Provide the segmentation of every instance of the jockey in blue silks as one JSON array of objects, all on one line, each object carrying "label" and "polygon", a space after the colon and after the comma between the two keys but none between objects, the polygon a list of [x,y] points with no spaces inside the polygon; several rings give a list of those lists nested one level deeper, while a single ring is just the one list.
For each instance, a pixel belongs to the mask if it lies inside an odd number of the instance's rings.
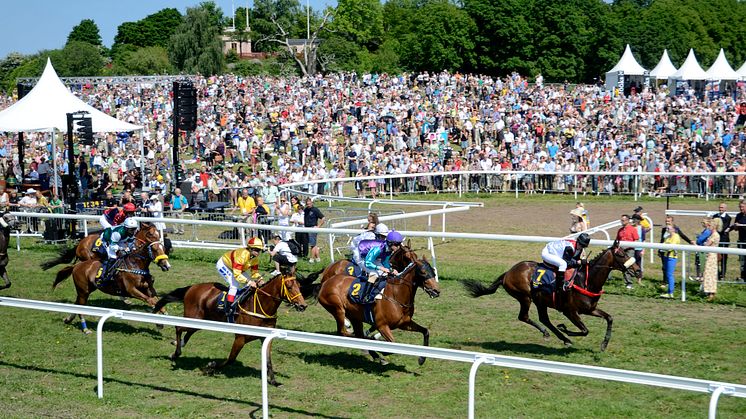
[{"label": "jockey in blue silks", "polygon": [[[404,237],[398,232],[391,230],[386,236],[385,240],[363,240],[358,247],[360,254],[364,259],[364,271],[368,273],[368,284],[373,284],[382,276],[392,273],[396,276],[397,272],[390,266],[390,256],[400,247]],[[379,299],[383,298],[381,292],[374,298]]]}]

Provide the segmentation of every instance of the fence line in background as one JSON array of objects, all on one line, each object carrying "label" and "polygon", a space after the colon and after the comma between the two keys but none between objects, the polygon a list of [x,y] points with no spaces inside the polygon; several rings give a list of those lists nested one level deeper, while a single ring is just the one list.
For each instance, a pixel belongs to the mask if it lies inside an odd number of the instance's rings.
[{"label": "fence line in background", "polygon": [[0,306],[79,314],[100,317],[97,327],[97,390],[99,398],[103,398],[103,333],[105,322],[110,318],[147,323],[186,327],[228,333],[263,337],[261,369],[263,418],[269,418],[267,371],[267,361],[270,342],[275,339],[354,349],[360,349],[461,362],[471,363],[468,381],[468,418],[474,418],[476,375],[478,368],[484,364],[495,366],[636,384],[646,385],[711,394],[709,403],[708,416],[712,419],[716,417],[719,397],[723,394],[746,399],[746,385],[601,367],[494,354],[406,344],[357,339],[339,336],[225,323],[195,319],[75,305],[4,297],[0,297]]}]

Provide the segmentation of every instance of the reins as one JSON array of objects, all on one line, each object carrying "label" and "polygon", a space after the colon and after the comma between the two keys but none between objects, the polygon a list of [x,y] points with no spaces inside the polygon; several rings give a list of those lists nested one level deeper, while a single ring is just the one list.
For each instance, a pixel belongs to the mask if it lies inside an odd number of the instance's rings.
[{"label": "reins", "polygon": [[[272,319],[277,318],[277,313],[271,315],[267,313],[262,305],[259,295],[260,293],[270,298],[275,301],[287,301],[291,303],[303,294],[299,293],[294,295],[290,295],[290,291],[287,285],[287,281],[295,278],[293,277],[286,277],[283,275],[278,275],[268,282],[263,286],[256,289],[252,298],[253,311],[249,311],[240,304],[238,306],[239,310],[245,314],[255,317],[265,319]],[[274,281],[277,277],[281,277],[281,282],[280,297],[271,294],[264,290],[265,287]]]}]

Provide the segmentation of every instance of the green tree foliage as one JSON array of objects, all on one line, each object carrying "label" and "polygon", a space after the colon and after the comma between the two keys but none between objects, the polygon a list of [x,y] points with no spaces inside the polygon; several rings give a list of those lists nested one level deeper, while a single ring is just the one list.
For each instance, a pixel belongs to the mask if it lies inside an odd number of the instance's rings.
[{"label": "green tree foliage", "polygon": [[98,46],[102,46],[102,42],[98,26],[96,24],[92,19],[83,19],[79,24],[73,27],[67,39],[67,43],[75,41],[86,42],[92,45]]},{"label": "green tree foliage", "polygon": [[334,18],[330,25],[330,30],[336,33],[343,34],[351,41],[372,51],[378,47],[383,41],[383,7],[380,0],[339,0],[336,9]]},{"label": "green tree foliage", "polygon": [[273,36],[277,33],[277,26],[273,23],[273,19],[287,31],[290,38],[306,38],[306,16],[305,9],[302,8],[298,0],[254,0],[254,7],[250,22],[252,38],[254,40],[253,47],[256,51],[276,51],[281,48],[274,43],[268,42],[262,42],[262,40]]},{"label": "green tree foliage", "polygon": [[167,8],[148,16],[141,20],[134,22],[124,22],[118,28],[114,41],[113,50],[124,44],[132,45],[138,47],[159,46],[166,48],[172,35],[176,29],[182,22],[182,15],[176,8]]},{"label": "green tree foliage", "polygon": [[168,53],[165,48],[158,46],[140,48],[128,54],[123,66],[127,69],[127,74],[149,75],[164,74],[170,74],[173,70],[169,58]]},{"label": "green tree foliage", "polygon": [[172,63],[176,70],[189,73],[199,73],[205,75],[218,74],[222,72],[225,64],[222,52],[222,42],[220,38],[222,31],[222,15],[220,11],[211,1],[194,8],[187,9],[187,13],[171,39],[169,46],[169,55]]},{"label": "green tree foliage", "polygon": [[402,41],[400,52],[403,62],[406,62],[408,67],[414,70],[455,70],[465,68],[473,68],[476,64],[476,59],[474,38],[477,32],[477,28],[472,18],[462,9],[453,4],[446,1],[432,1],[419,8],[412,17],[413,31],[406,35]]},{"label": "green tree foliage", "polygon": [[104,66],[104,60],[99,48],[89,43],[80,41],[71,41],[58,53],[52,54],[52,61],[58,74],[62,77],[70,77],[97,76],[101,74]]}]

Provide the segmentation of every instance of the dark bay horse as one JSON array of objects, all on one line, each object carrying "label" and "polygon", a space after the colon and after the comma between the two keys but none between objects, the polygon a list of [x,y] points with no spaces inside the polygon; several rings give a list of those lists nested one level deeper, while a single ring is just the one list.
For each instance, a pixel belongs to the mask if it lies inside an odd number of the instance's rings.
[{"label": "dark bay horse", "polygon": [[[415,295],[418,287],[422,287],[432,299],[441,295],[434,270],[427,260],[418,258],[412,250],[402,246],[391,257],[391,267],[403,266],[401,273],[388,279],[383,298],[374,302],[373,307],[374,326],[388,342],[394,342],[391,330],[396,329],[419,332],[423,335],[423,345],[429,346],[429,330],[413,321]],[[355,278],[345,273],[333,275],[317,285],[315,292],[320,303],[336,320],[338,333],[343,336],[350,336],[345,327],[345,317],[352,323],[355,338],[364,338],[364,328],[363,323],[365,306],[350,302],[347,293]],[[385,364],[384,359],[374,351],[370,351],[371,356]],[[421,366],[425,361],[425,357],[420,357],[418,361]]]},{"label": "dark bay horse", "polygon": [[[605,350],[611,338],[613,318],[608,314],[597,308],[606,280],[612,270],[627,271],[626,263],[640,279],[641,271],[637,264],[630,264],[630,259],[619,246],[617,241],[612,246],[578,269],[574,282],[574,286],[567,291],[559,291],[554,295],[542,292],[532,292],[531,279],[538,263],[530,261],[519,262],[506,272],[501,275],[489,287],[476,280],[463,280],[462,283],[472,298],[495,293],[501,284],[510,295],[520,302],[519,320],[529,324],[542,332],[546,339],[550,336],[548,330],[529,318],[529,311],[532,301],[536,305],[541,323],[551,330],[567,347],[573,344],[562,332],[570,336],[587,336],[588,330],[580,318],[580,314],[604,318],[607,323],[607,331],[601,346],[601,351]],[[563,313],[580,331],[569,331],[563,323],[555,327],[549,319],[547,308],[553,308]]]},{"label": "dark bay horse", "polygon": [[[107,294],[125,297],[133,297],[143,301],[152,307],[156,304],[157,293],[153,286],[154,280],[147,269],[154,260],[163,271],[169,271],[170,265],[163,244],[156,241],[151,243],[140,245],[136,250],[120,259],[120,263],[113,268],[117,270],[108,281],[101,285],[96,285],[96,275],[103,263],[98,260],[94,259],[76,263],[71,271],[77,293],[76,304],[86,306],[89,295],[98,289]],[[57,275],[53,285],[53,290],[70,275],[61,270]],[[88,329],[83,315],[79,315],[81,320],[81,328],[84,333],[91,333]],[[63,321],[68,324],[73,320],[76,314],[72,314]]]},{"label": "dark bay horse", "polygon": [[[236,324],[275,328],[277,320],[277,311],[282,301],[292,304],[299,311],[305,310],[307,306],[301,293],[299,284],[294,276],[277,275],[259,288],[250,296],[240,301],[236,315]],[[226,321],[226,316],[223,310],[217,307],[218,299],[222,291],[228,290],[225,285],[217,283],[203,283],[177,289],[162,297],[154,307],[153,312],[159,311],[169,303],[183,300],[185,317],[218,321]],[[233,363],[246,343],[259,338],[262,343],[264,338],[237,334],[235,338],[228,358],[219,364],[213,361],[208,364],[207,370],[211,372]],[[170,358],[175,361],[181,354],[181,350],[188,342],[190,338],[198,329],[176,327],[175,351]],[[277,387],[271,359],[271,342],[268,360],[268,382]]]},{"label": "dark bay horse", "polygon": [[[40,265],[43,270],[48,270],[57,265],[65,263],[71,263],[75,260],[81,261],[85,261],[93,259],[100,259],[100,256],[91,250],[99,238],[102,231],[92,233],[80,240],[76,246],[72,247],[67,247],[61,250],[57,258],[44,262]],[[140,228],[136,235],[136,240],[145,244],[149,244],[160,240],[160,236],[154,224],[146,222],[140,222]],[[72,265],[62,269],[68,277],[72,272]]]},{"label": "dark bay horse", "polygon": [[0,286],[0,290],[7,289],[12,285],[6,269],[9,262],[8,252],[7,251],[9,245],[11,229],[12,230],[18,229],[21,223],[16,216],[6,211],[0,218],[0,274],[4,281],[4,285]]}]

